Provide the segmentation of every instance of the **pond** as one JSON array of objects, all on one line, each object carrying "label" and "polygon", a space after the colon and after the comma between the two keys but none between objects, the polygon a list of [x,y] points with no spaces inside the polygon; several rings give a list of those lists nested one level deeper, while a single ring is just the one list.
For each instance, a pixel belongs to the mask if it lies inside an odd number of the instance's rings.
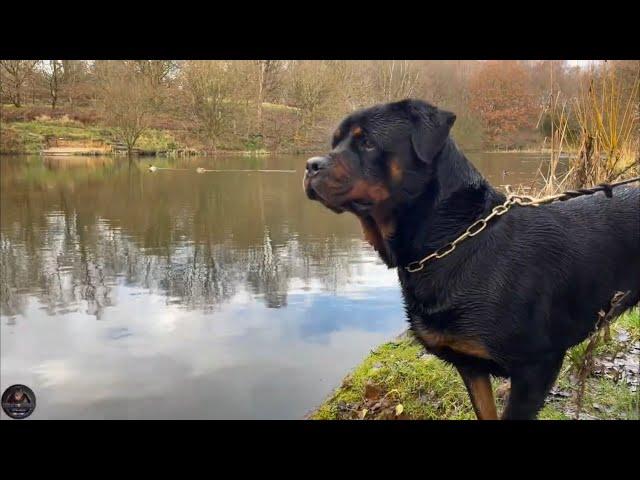
[{"label": "pond", "polygon": [[[130,164],[126,159],[93,157],[0,157],[0,226],[1,266],[0,287],[1,391],[15,383],[28,385],[38,397],[34,419],[297,419],[312,410],[371,349],[406,329],[396,271],[387,269],[363,240],[358,220],[349,215],[336,215],[304,197],[301,185],[306,156],[195,158],[170,160],[142,158]],[[471,153],[467,154],[494,185],[532,183],[543,158],[535,155]],[[221,172],[196,174],[196,167],[221,170],[256,169],[293,169],[296,173]],[[186,170],[148,171],[148,164]]]}]

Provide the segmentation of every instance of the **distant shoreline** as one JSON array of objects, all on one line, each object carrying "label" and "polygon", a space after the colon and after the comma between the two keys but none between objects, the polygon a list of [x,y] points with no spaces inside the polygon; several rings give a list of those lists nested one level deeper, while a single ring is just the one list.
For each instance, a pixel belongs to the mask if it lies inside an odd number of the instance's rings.
[{"label": "distant shoreline", "polygon": [[[179,158],[196,157],[239,156],[258,156],[265,157],[281,155],[294,155],[299,154],[304,155],[316,153],[320,153],[319,149],[301,150],[279,150],[275,151],[263,150],[211,150],[179,149],[181,150],[161,151],[138,151],[133,153],[132,158],[156,157]],[[35,152],[26,150],[22,151],[10,151],[0,150],[0,156],[40,156],[50,158],[54,158],[60,156],[102,157],[106,156],[111,157],[127,157],[126,152],[114,151],[105,151],[91,150],[83,151],[79,149],[69,150],[70,151],[60,150],[53,152],[45,150],[39,152]],[[500,150],[466,149],[465,153],[502,154],[549,155],[551,150],[534,150],[530,149],[516,150]]]},{"label": "distant shoreline", "polygon": [[[33,155],[56,156],[60,155],[97,156],[128,156],[127,146],[118,140],[113,127],[98,125],[87,125],[74,120],[35,119],[26,121],[9,121],[3,124],[3,131],[0,140],[0,155]],[[170,157],[238,155],[247,156],[266,156],[282,154],[310,154],[322,152],[328,147],[328,142],[290,143],[281,145],[275,149],[271,146],[242,144],[231,142],[216,148],[205,145],[187,136],[178,136],[176,131],[168,129],[147,128],[133,147],[133,157],[155,156]],[[466,152],[535,154],[542,155],[549,153],[549,148],[534,148],[530,145],[519,148],[505,149],[466,145],[461,141],[460,146]]]}]

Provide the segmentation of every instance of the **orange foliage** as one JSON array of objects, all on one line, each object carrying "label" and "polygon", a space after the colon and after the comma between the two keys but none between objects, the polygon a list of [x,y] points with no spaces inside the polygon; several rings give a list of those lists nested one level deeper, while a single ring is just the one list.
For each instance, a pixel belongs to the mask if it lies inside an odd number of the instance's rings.
[{"label": "orange foliage", "polygon": [[489,141],[495,144],[500,143],[506,137],[515,132],[532,127],[538,115],[538,108],[534,96],[531,92],[529,74],[527,69],[517,61],[488,61],[479,68],[470,80],[470,106],[481,119]]}]

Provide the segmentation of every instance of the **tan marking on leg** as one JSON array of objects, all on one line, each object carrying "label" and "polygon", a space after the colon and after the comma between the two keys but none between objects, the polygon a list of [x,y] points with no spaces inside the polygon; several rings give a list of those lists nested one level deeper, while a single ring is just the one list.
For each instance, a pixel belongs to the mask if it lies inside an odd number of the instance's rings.
[{"label": "tan marking on leg", "polygon": [[490,380],[489,375],[480,375],[468,378],[465,382],[476,415],[479,420],[497,420],[498,418],[495,401],[493,395],[492,386]]}]

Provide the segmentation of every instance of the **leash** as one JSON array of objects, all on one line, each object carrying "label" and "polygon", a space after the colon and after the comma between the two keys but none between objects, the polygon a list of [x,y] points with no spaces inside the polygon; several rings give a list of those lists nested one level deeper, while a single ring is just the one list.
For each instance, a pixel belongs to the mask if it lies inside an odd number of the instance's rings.
[{"label": "leash", "polygon": [[612,189],[616,187],[635,182],[640,181],[640,177],[634,177],[626,180],[611,184],[603,183],[591,188],[566,191],[562,193],[537,199],[529,196],[519,195],[509,195],[504,203],[493,208],[490,214],[485,217],[478,220],[468,227],[462,235],[418,261],[411,262],[404,268],[411,273],[417,272],[423,269],[425,264],[430,260],[443,258],[453,252],[456,248],[458,244],[468,238],[475,236],[485,229],[489,221],[507,213],[513,205],[538,207],[540,205],[550,203],[556,201],[563,201],[580,196],[593,194],[602,191],[608,198],[612,198]]}]

